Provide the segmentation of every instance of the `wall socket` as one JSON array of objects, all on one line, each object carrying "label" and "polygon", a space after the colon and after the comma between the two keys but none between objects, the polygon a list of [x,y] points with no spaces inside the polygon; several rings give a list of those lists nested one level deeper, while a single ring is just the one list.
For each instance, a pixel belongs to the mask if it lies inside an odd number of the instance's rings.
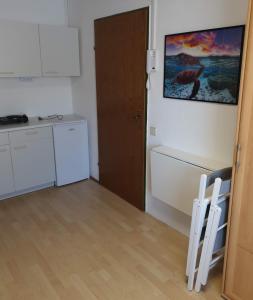
[{"label": "wall socket", "polygon": [[150,127],[150,135],[153,136],[157,136],[157,128],[155,127]]}]

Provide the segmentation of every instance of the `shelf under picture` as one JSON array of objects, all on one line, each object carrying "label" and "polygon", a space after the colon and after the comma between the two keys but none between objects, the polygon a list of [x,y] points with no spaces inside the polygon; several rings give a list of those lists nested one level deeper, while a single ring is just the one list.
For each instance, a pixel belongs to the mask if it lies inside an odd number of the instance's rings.
[{"label": "shelf under picture", "polygon": [[229,27],[169,35],[165,36],[164,80],[164,97],[169,98],[185,100],[202,101],[206,102],[237,105],[238,101],[243,47],[245,26],[234,26]]}]

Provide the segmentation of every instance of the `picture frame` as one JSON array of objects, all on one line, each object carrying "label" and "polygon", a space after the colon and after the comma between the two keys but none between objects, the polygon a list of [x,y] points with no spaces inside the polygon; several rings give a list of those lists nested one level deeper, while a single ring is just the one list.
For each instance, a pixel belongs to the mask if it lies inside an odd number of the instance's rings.
[{"label": "picture frame", "polygon": [[239,96],[241,71],[245,30],[245,25],[234,26],[195,31],[166,35],[164,45],[164,70],[163,93],[164,98],[224,104],[237,105]]}]

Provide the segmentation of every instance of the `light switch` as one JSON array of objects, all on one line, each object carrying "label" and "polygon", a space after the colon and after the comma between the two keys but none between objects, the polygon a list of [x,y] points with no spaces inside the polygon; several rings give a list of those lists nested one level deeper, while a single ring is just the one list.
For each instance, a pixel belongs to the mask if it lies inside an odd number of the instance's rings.
[{"label": "light switch", "polygon": [[150,135],[152,136],[156,136],[157,134],[157,128],[155,127],[150,127]]}]

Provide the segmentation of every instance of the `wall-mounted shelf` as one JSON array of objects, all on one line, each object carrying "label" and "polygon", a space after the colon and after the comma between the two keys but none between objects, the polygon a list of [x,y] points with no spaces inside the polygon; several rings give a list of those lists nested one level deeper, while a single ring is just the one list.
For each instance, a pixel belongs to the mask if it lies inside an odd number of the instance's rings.
[{"label": "wall-mounted shelf", "polygon": [[229,167],[229,164],[202,157],[175,149],[163,146],[152,148],[151,155],[151,177],[152,195],[156,198],[164,202],[189,216],[192,214],[192,210],[193,200],[197,197],[200,178],[202,174],[209,174],[216,170],[217,170]]},{"label": "wall-mounted shelf", "polygon": [[202,168],[211,171],[213,171],[225,168],[231,166],[227,163],[208,158],[200,156],[190,153],[186,152],[176,149],[164,146],[160,146],[152,149],[152,151],[177,159]]}]

